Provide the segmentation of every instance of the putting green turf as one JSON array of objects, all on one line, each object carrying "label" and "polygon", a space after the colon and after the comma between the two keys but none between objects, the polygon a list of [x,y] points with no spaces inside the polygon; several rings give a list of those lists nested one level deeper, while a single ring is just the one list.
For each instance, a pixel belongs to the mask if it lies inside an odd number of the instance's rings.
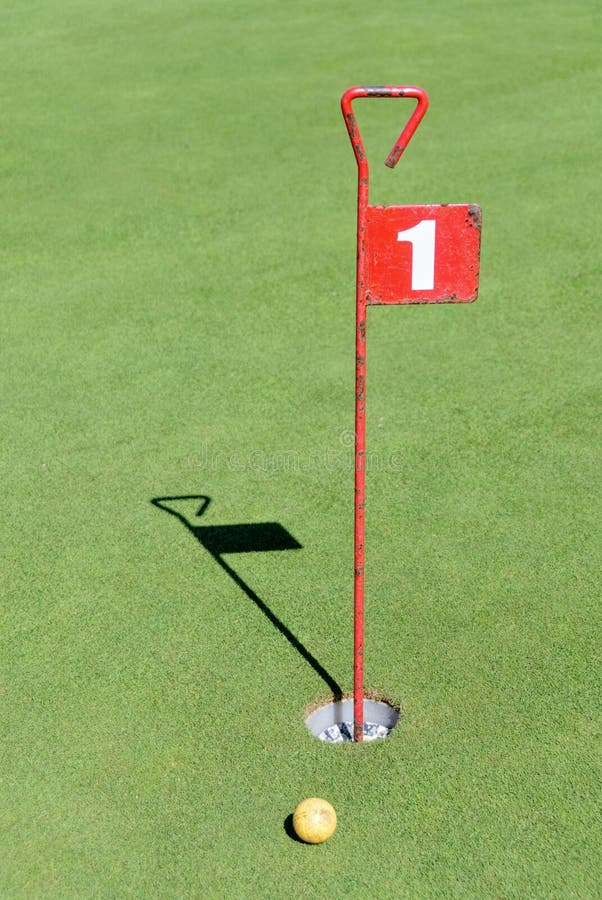
[{"label": "putting green turf", "polygon": [[[8,0],[0,11],[0,119],[3,460],[2,532],[0,890],[2,897],[262,897],[599,896],[599,684],[596,654],[599,614],[600,485],[599,112],[599,6],[586,2],[380,4],[376,10],[358,2],[81,2]],[[390,740],[362,748],[323,746],[305,732],[303,710],[329,692],[329,681],[351,688],[353,346],[355,163],[338,107],[339,95],[351,83],[416,83],[428,89],[432,107],[395,172],[380,166],[408,115],[403,101],[356,104],[372,162],[374,203],[479,202],[484,210],[481,291],[475,306],[370,310],[368,327],[367,685],[402,702],[405,716]],[[302,549],[229,555],[226,562],[316,661],[313,667],[176,517],[151,504],[153,497],[206,494],[212,500],[197,525],[279,522]],[[283,825],[300,798],[325,796],[336,806],[340,826],[330,843],[311,848],[291,840]],[[192,523],[201,500],[176,504]]]}]

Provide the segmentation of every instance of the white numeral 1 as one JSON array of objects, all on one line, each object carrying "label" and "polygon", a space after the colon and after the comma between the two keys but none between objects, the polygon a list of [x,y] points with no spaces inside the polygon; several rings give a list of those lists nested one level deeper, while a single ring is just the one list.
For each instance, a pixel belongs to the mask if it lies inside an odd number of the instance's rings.
[{"label": "white numeral 1", "polygon": [[412,243],[412,273],[411,284],[412,290],[432,290],[434,286],[435,236],[436,220],[423,220],[414,226],[397,233],[397,241]]}]

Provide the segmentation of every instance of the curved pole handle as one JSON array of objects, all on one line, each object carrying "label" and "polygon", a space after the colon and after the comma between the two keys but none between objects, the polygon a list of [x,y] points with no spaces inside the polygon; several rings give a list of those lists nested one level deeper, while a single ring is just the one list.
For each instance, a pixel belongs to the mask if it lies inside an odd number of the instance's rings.
[{"label": "curved pole handle", "polygon": [[408,144],[427,110],[429,101],[427,93],[421,88],[414,86],[355,86],[346,90],[341,97],[341,107],[359,168],[367,171],[367,160],[364,146],[356,119],[352,109],[353,100],[363,97],[411,98],[416,99],[418,103],[385,161],[385,165],[394,168]]}]

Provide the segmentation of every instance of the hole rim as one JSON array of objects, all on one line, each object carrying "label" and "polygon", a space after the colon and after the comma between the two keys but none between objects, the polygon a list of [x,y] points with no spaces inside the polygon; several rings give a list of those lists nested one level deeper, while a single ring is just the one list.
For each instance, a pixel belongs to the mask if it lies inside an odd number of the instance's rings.
[{"label": "hole rim", "polygon": [[[349,714],[349,704],[353,705],[353,692],[346,692],[338,696],[332,696],[318,700],[306,707],[304,714],[304,724],[311,737],[323,743],[332,744],[351,744],[356,743],[348,740],[338,741],[332,741],[324,740],[319,736],[328,728],[353,719],[353,711]],[[404,711],[400,702],[393,699],[388,695],[380,691],[365,690],[364,695],[364,719],[374,724],[383,725],[389,729],[387,734],[359,742],[362,744],[379,742],[389,737],[402,719]],[[342,712],[344,703],[348,707],[344,716]],[[336,706],[340,711],[337,715]],[[369,711],[365,711],[368,705]]]}]

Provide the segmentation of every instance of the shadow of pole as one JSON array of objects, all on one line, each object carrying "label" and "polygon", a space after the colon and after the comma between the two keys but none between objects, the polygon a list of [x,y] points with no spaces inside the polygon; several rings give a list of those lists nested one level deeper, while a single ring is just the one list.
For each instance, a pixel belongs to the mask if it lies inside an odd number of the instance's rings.
[{"label": "shadow of pole", "polygon": [[292,549],[301,549],[301,544],[281,525],[275,522],[261,523],[236,524],[219,526],[203,526],[191,523],[187,516],[169,504],[187,502],[202,503],[195,514],[195,518],[201,517],[210,503],[210,498],[205,495],[184,495],[179,496],[156,498],[152,500],[152,504],[179,519],[210,554],[222,569],[255,605],[278,631],[312,668],[326,684],[336,700],[342,699],[342,689],[336,681],[295,635],[257,594],[223,558],[224,553],[259,552]]}]

